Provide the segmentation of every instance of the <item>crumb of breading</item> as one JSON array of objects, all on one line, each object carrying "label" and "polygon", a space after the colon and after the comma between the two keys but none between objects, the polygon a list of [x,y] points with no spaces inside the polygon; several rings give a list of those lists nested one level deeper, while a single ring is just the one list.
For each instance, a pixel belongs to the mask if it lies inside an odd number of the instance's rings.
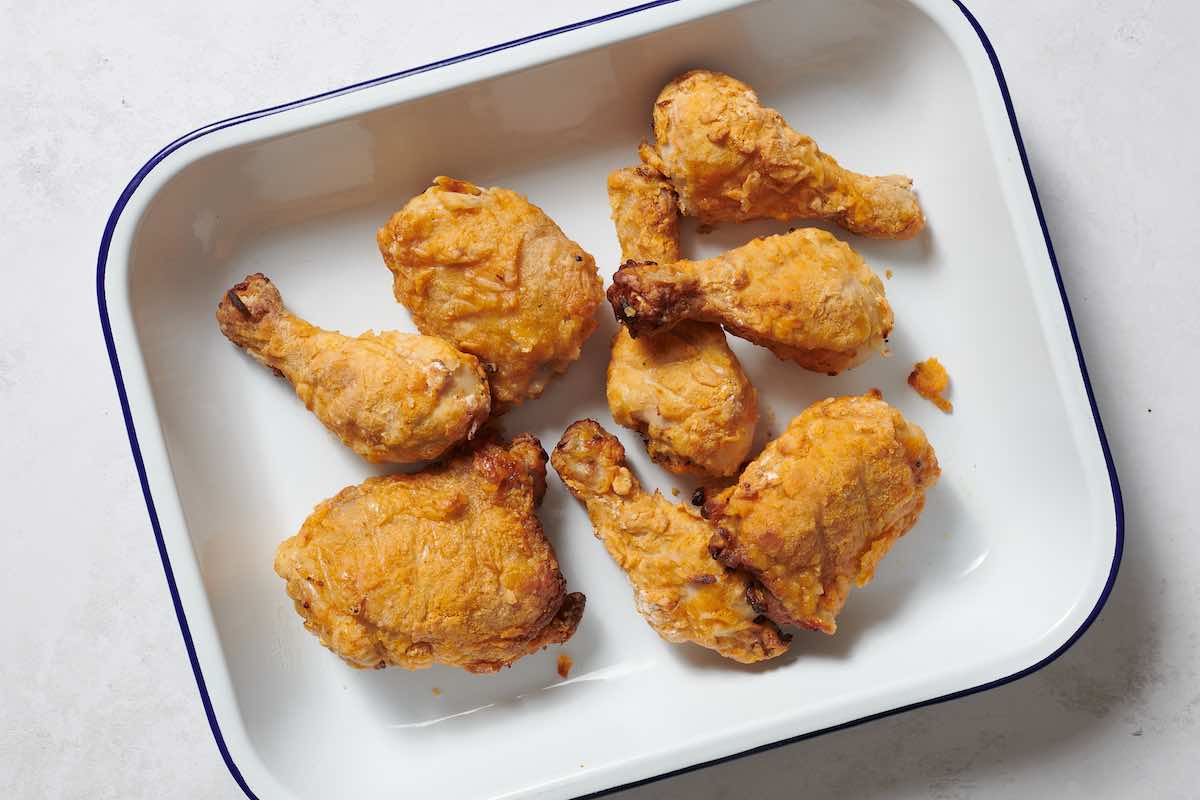
[{"label": "crumb of breading", "polygon": [[572,659],[566,653],[560,653],[557,658],[557,670],[558,674],[561,678],[566,679],[573,665]]},{"label": "crumb of breading", "polygon": [[885,273],[886,278],[890,280],[893,276],[893,272],[891,269],[887,269],[886,268]]},{"label": "crumb of breading", "polygon": [[436,697],[436,696],[440,696],[442,693],[439,687],[433,687],[432,690],[432,695]]},{"label": "crumb of breading", "polygon": [[932,357],[924,361],[916,364],[908,378],[908,383],[921,395],[933,403],[942,411],[948,414],[953,412],[953,405],[942,396],[949,387],[949,376],[946,370],[936,357]]}]

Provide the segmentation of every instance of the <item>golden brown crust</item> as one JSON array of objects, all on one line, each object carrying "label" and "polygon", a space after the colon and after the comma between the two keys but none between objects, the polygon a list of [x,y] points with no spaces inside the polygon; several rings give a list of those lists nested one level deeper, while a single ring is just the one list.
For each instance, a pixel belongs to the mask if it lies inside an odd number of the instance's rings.
[{"label": "golden brown crust", "polygon": [[565,594],[565,581],[534,510],[538,485],[545,485],[545,455],[536,439],[525,434],[507,445],[485,440],[421,472],[371,478],[319,504],[295,536],[279,544],[274,565],[306,626],[327,647],[357,669],[393,665],[415,670],[440,662],[474,672],[493,672],[547,645],[565,642],[573,633],[585,608],[583,594]]},{"label": "golden brown crust", "polygon": [[741,570],[724,570],[707,552],[714,527],[658,494],[646,494],[626,464],[624,450],[619,441],[591,419],[572,423],[552,453],[550,461],[572,494],[585,504],[598,538],[633,583],[637,609],[662,638],[672,642],[692,642],[745,664],[769,659],[786,652],[788,639],[751,601],[758,596],[755,579]]},{"label": "golden brown crust", "polygon": [[656,171],[646,166],[620,168],[609,175],[607,183],[610,205],[623,260],[651,261],[669,263],[680,259],[678,220],[679,214],[675,192],[670,183]]},{"label": "golden brown crust", "polygon": [[464,181],[438,176],[432,186],[391,217],[377,235],[379,249],[394,278],[394,297],[408,308],[417,327],[425,334],[441,336],[463,351],[479,356],[489,374],[494,414],[541,394],[549,380],[579,357],[583,343],[596,327],[594,313],[604,294],[592,257],[566,236],[546,214],[517,193],[501,188],[484,189]]},{"label": "golden brown crust", "polygon": [[[687,322],[670,331],[633,339],[624,327],[613,340],[610,364],[607,373],[607,397],[615,422],[640,432],[653,459],[672,472],[722,476],[734,474],[749,453],[758,414],[756,393],[719,326]],[[656,171],[644,166],[619,169],[608,177],[609,202],[624,259],[670,264],[679,259],[678,210],[673,189]]]},{"label": "golden brown crust", "polygon": [[[666,332],[686,319],[697,319],[705,310],[697,268],[689,269],[685,262],[666,263],[625,261],[614,275],[606,294],[618,322],[623,324],[633,338]],[[682,263],[686,266],[676,267]]]},{"label": "golden brown crust", "polygon": [[891,545],[914,525],[923,507],[925,491],[936,482],[940,471],[935,453],[920,428],[910,423],[876,394],[823,400],[808,408],[744,470],[738,482],[707,502],[703,512],[718,527],[711,543],[712,552],[727,566],[747,569],[757,576],[770,594],[767,611],[775,620],[829,633],[836,631],[836,618],[852,585],[864,586]]},{"label": "golden brown crust", "polygon": [[907,379],[908,384],[922,396],[931,402],[944,413],[949,414],[953,411],[953,404],[942,395],[948,390],[950,381],[948,373],[945,368],[935,356],[916,364]]},{"label": "golden brown crust", "polygon": [[633,339],[624,327],[615,335],[607,378],[607,399],[615,422],[639,432],[646,440],[648,452],[654,460],[672,472],[726,477],[737,473],[750,451],[758,418],[757,394],[728,344],[720,326],[685,321],[668,332]]},{"label": "golden brown crust", "polygon": [[666,331],[686,319],[722,324],[730,333],[771,349],[780,358],[791,360],[810,370],[835,374],[864,362],[874,350],[883,352],[894,320],[882,283],[854,250],[825,231],[808,227],[780,235],[760,238],[714,258],[696,262],[683,260],[670,264],[626,263],[616,272],[607,294],[617,320],[624,323],[633,337]]},{"label": "golden brown crust", "polygon": [[829,219],[855,233],[878,238],[907,239],[919,234],[925,221],[909,178],[898,176],[871,177],[848,171],[818,148],[814,140],[793,130],[776,110],[762,106],[751,87],[723,73],[696,69],[675,78],[664,87],[653,108],[655,145],[642,144],[641,157],[646,164],[669,178],[677,191],[682,212],[708,223],[757,219]]},{"label": "golden brown crust", "polygon": [[285,310],[278,288],[262,274],[253,274],[230,289],[221,300],[216,315],[221,332],[257,360],[289,380],[300,398],[324,425],[361,456],[372,462],[406,463],[437,458],[454,445],[471,437],[490,414],[490,396],[484,371],[476,358],[459,351],[441,339],[393,331],[369,332],[354,338],[315,327]]}]

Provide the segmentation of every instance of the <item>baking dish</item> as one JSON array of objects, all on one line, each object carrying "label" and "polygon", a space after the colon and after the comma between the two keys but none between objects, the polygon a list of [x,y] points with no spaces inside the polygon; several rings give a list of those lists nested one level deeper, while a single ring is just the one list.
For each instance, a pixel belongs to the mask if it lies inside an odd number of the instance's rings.
[{"label": "baking dish", "polygon": [[[647,4],[312,98],[224,120],[184,136],[153,156],[124,190],[104,232],[96,276],[101,321],[154,534],[209,723],[233,778],[250,797],[570,797],[600,792],[1012,680],[1053,660],[1085,630],[1110,590],[1121,550],[1121,497],[999,64],[974,18],[953,1],[686,0]],[[836,637],[799,634],[789,657],[749,669],[728,664],[704,651],[662,643],[636,614],[626,580],[593,537],[585,516],[554,478],[541,515],[572,586],[590,597],[581,630],[565,649],[576,665],[566,681],[555,675],[553,651],[529,657],[495,677],[448,670],[351,672],[303,631],[271,569],[273,550],[321,499],[373,472],[311,420],[288,387],[236,352],[218,333],[211,315],[221,292],[250,271],[270,274],[295,310],[318,324],[352,333],[371,328],[411,328],[374,246],[373,229],[438,173],[517,189],[541,206],[611,274],[618,260],[603,184],[608,170],[634,161],[655,93],[675,73],[699,65],[731,72],[852,169],[914,175],[930,229],[911,243],[849,240],[878,271],[892,270],[886,289],[898,316],[892,355],[835,378],[806,374],[740,342],[735,346],[769,410],[764,437],[816,398],[876,388],[929,433],[945,470],[919,525],[894,549],[873,584],[852,594]],[[605,317],[580,361],[541,398],[505,418],[509,431],[531,430],[550,448],[569,421],[590,415],[615,431],[603,400],[603,371],[614,323]],[[954,376],[955,415],[943,416],[904,385],[913,361],[939,356]],[[685,251],[704,257],[784,225],[723,226],[707,236],[685,225]],[[649,463],[634,435],[620,431],[641,477],[665,491],[689,491]]]}]

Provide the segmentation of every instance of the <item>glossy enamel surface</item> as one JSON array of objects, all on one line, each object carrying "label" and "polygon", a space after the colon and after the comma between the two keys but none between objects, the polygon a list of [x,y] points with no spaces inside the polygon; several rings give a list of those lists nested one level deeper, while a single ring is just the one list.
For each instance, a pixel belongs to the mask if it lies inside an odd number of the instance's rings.
[{"label": "glossy enamel surface", "polygon": [[[562,797],[594,792],[1002,680],[1045,660],[1086,625],[1106,590],[1119,543],[1114,491],[1056,278],[996,73],[969,19],[951,2],[763,2],[688,2],[655,7],[427,72],[219,126],[180,144],[149,167],[112,220],[100,285],[118,377],[153,519],[218,740],[243,787],[258,797]],[[897,317],[891,356],[833,378],[806,373],[742,342],[734,344],[765,408],[760,441],[817,398],[876,388],[927,431],[945,471],[918,526],[891,552],[871,586],[852,593],[835,638],[799,632],[789,657],[754,668],[740,667],[699,649],[665,644],[637,617],[626,580],[595,540],[582,510],[553,477],[541,515],[572,588],[588,594],[588,609],[577,635],[564,649],[575,663],[568,681],[557,678],[554,650],[527,658],[497,676],[449,670],[350,672],[303,630],[271,568],[273,550],[321,500],[375,472],[312,419],[287,387],[232,348],[216,329],[212,313],[223,290],[251,271],[269,274],[297,314],[345,333],[411,327],[374,245],[374,229],[438,173],[517,189],[539,205],[596,258],[606,280],[619,262],[604,189],[608,171],[634,161],[656,91],[674,74],[698,64],[734,73],[847,166],[863,172],[912,174],[929,220],[928,230],[910,243],[880,242],[844,235],[881,274]],[[549,449],[569,422],[589,415],[619,433],[644,481],[687,500],[692,488],[651,465],[635,435],[611,424],[602,380],[614,323],[601,308],[601,324],[578,363],[542,397],[506,417],[508,431],[533,431]],[[955,414],[946,417],[904,385],[910,365],[933,354],[952,372]],[[684,251],[701,258],[787,226],[766,223],[721,227],[708,236],[685,224]]]}]

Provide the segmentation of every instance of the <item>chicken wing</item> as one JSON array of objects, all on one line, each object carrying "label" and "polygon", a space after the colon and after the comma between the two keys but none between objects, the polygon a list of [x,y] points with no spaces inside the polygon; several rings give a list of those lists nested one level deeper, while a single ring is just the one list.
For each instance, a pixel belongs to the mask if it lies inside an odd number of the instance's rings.
[{"label": "chicken wing", "polygon": [[603,288],[592,257],[567,237],[545,213],[517,193],[501,188],[482,189],[465,181],[438,176],[432,186],[391,217],[377,235],[380,252],[394,276],[394,297],[407,307],[421,333],[443,337],[461,350],[479,357],[489,374],[493,415],[541,394],[550,378],[565,371],[580,354],[583,343],[596,327],[595,309],[603,299]]},{"label": "chicken wing", "polygon": [[306,626],[327,647],[355,668],[425,668],[436,662],[480,673],[493,672],[548,645],[564,643],[572,636],[584,611],[584,595],[567,593],[557,560],[534,510],[544,491],[546,455],[536,439],[525,434],[506,446],[487,439],[422,472],[371,478],[319,504],[297,534],[279,545],[274,565]]},{"label": "chicken wing", "polygon": [[597,534],[614,560],[625,570],[634,586],[636,607],[658,634],[669,642],[693,642],[744,664],[770,659],[786,651],[789,638],[762,615],[765,608],[762,587],[748,574],[739,570],[727,570],[713,560],[707,547],[715,528],[658,494],[645,493],[626,465],[624,450],[618,440],[591,419],[571,424],[551,455],[552,464],[574,496],[584,502]]},{"label": "chicken wing", "polygon": [[722,324],[735,335],[769,348],[780,358],[791,360],[810,370],[835,374],[864,362],[872,351],[886,352],[885,342],[893,326],[893,315],[881,281],[854,250],[825,231],[807,227],[781,235],[760,238],[709,260],[654,264],[628,262],[615,274],[607,295],[617,317],[634,337],[665,331],[686,319]]},{"label": "chicken wing", "polygon": [[[671,331],[633,338],[623,326],[614,338],[607,376],[607,398],[615,422],[641,433],[652,458],[670,471],[725,476],[735,474],[750,450],[758,416],[757,395],[718,325],[684,322]],[[613,217],[624,260],[670,263],[679,260],[678,213],[674,191],[660,175],[646,167],[618,169],[609,176],[608,188]]]},{"label": "chicken wing", "polygon": [[291,381],[298,396],[328,429],[367,461],[402,463],[436,458],[455,444],[471,437],[489,415],[490,399],[486,377],[476,357],[462,353],[441,339],[393,331],[367,332],[355,338],[317,328],[287,311],[275,285],[262,274],[253,274],[231,288],[222,299],[216,314],[221,332],[257,360]]},{"label": "chicken wing", "polygon": [[747,467],[736,484],[709,500],[704,507],[705,516],[718,527],[712,542],[713,554],[727,566],[747,569],[758,577],[769,592],[768,613],[773,619],[832,634],[852,583],[861,587],[870,581],[878,564],[896,540],[915,524],[924,505],[924,492],[937,481],[940,471],[935,453],[920,428],[909,423],[876,393],[824,400],[809,407]]},{"label": "chicken wing", "polygon": [[871,177],[848,171],[819,149],[812,139],[793,130],[776,110],[761,105],[755,92],[746,84],[722,73],[695,69],[676,78],[664,87],[653,108],[654,146],[643,143],[640,153],[644,162],[669,178],[677,191],[683,213],[709,223],[758,219],[828,219],[855,233],[878,238],[907,239],[919,234],[925,221],[909,178],[901,176]]}]

